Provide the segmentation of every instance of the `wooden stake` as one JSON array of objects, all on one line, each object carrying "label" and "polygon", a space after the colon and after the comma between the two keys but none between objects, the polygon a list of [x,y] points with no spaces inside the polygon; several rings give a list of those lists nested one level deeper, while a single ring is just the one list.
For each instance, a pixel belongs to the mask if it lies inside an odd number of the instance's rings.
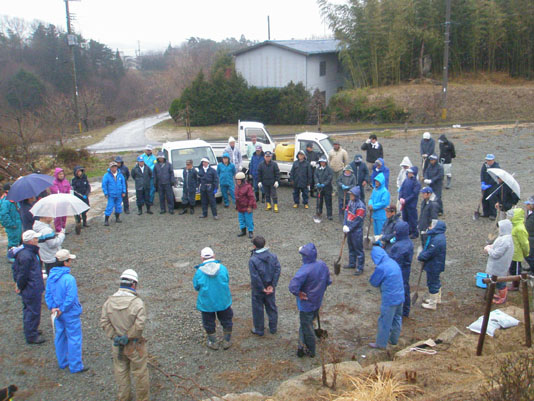
[{"label": "wooden stake", "polygon": [[493,298],[495,291],[496,286],[497,276],[493,275],[491,277],[491,281],[489,285],[489,290],[486,302],[484,314],[483,321],[477,347],[476,356],[481,356],[484,342],[490,315]]},{"label": "wooden stake", "polygon": [[526,341],[526,346],[530,348],[532,344],[531,343],[531,331],[530,326],[531,326],[529,306],[528,286],[527,283],[528,276],[527,273],[521,273],[521,281],[522,293],[524,313],[525,335]]}]

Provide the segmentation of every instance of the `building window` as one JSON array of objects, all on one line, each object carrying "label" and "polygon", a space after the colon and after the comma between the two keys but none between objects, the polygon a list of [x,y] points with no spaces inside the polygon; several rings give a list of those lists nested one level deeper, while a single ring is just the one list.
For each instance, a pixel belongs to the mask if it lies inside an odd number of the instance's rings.
[{"label": "building window", "polygon": [[321,61],[320,64],[320,76],[325,76],[326,74],[326,61]]}]

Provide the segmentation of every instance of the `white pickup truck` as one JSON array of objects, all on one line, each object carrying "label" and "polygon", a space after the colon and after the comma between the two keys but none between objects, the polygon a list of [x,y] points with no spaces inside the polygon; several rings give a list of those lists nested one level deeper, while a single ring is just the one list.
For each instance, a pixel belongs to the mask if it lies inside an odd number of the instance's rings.
[{"label": "white pickup truck", "polygon": [[[193,160],[193,165],[196,169],[200,164],[201,159],[205,157],[210,161],[210,166],[217,169],[217,160],[214,152],[210,144],[202,140],[187,140],[185,141],[166,142],[161,146],[166,158],[172,165],[174,170],[174,174],[176,178],[176,184],[173,188],[175,202],[180,203],[182,199],[183,189],[183,170],[186,164],[186,160],[190,159]],[[221,198],[222,195],[219,188],[216,194],[216,198]],[[200,195],[198,192],[195,199],[200,200]]]},{"label": "white pickup truck", "polygon": [[[238,131],[236,139],[236,146],[240,149],[243,159],[242,168],[246,170],[250,164],[247,155],[247,145],[252,145],[251,137],[256,135],[257,143],[261,145],[264,151],[270,151],[275,153],[275,157],[280,169],[281,179],[288,180],[293,161],[297,159],[297,155],[300,150],[305,150],[308,143],[313,143],[313,149],[320,155],[328,155],[328,153],[333,147],[328,135],[312,132],[307,132],[296,134],[293,141],[284,141],[278,144],[273,139],[263,123],[246,121],[238,121]],[[221,158],[228,143],[217,142],[210,143],[214,151],[217,158]]]}]

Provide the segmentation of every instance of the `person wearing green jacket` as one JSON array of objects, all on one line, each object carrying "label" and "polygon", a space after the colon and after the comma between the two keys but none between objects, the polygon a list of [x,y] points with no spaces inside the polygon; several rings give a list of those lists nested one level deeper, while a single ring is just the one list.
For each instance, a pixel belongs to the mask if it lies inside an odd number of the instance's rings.
[{"label": "person wearing green jacket", "polygon": [[[10,184],[5,184],[3,188],[4,189],[4,193],[0,199],[0,224],[4,227],[8,240],[7,249],[21,245],[22,227],[22,223],[18,209],[17,203],[6,199],[8,193],[10,188]],[[8,258],[10,262],[15,261]]]},{"label": "person wearing green jacket", "polygon": [[[521,263],[529,254],[530,250],[528,233],[526,229],[524,221],[525,215],[524,210],[520,208],[513,208],[508,211],[507,214],[512,223],[512,236],[514,244],[514,252],[511,264],[509,270],[509,275],[519,275],[522,271]],[[514,281],[508,291],[518,291],[519,287],[519,281]]]}]

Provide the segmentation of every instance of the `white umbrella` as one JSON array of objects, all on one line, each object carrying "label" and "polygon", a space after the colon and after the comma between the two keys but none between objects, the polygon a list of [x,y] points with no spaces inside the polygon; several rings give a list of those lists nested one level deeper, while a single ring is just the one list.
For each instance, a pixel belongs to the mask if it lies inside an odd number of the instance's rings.
[{"label": "white umbrella", "polygon": [[498,168],[490,168],[486,170],[492,177],[496,182],[499,177],[511,190],[516,193],[516,194],[520,199],[520,185],[513,176],[513,175],[502,169]]},{"label": "white umbrella", "polygon": [[86,211],[91,207],[77,197],[71,194],[60,193],[62,194],[53,194],[45,197],[38,201],[29,211],[35,216],[52,217],[59,217],[80,215],[82,213]]}]

